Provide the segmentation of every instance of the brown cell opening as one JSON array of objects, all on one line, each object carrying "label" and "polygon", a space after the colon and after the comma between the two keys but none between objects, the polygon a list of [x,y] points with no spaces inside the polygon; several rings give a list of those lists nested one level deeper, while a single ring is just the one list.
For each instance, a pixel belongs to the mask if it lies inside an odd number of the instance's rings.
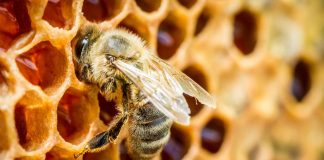
[{"label": "brown cell opening", "polygon": [[119,13],[120,13],[125,3],[125,0],[85,0],[83,6],[82,10],[84,14],[84,15],[87,19],[88,20],[94,22],[100,22],[109,19],[111,19]]},{"label": "brown cell opening", "polygon": [[153,0],[155,1],[149,0],[135,0],[137,5],[138,5],[141,9],[142,10],[146,12],[152,12],[158,10],[158,8],[159,8],[161,4],[161,0]]},{"label": "brown cell opening", "polygon": [[10,138],[8,130],[8,127],[11,127],[7,125],[9,124],[8,123],[6,118],[8,115],[4,113],[4,112],[0,110],[0,123],[1,121],[0,130],[1,131],[0,134],[1,139],[0,142],[0,153],[5,153],[5,152],[10,150],[11,142],[10,143]]},{"label": "brown cell opening", "polygon": [[178,0],[179,3],[183,6],[189,9],[195,4],[197,0]]},{"label": "brown cell opening", "polygon": [[234,31],[233,35],[234,43],[239,50],[244,54],[246,55],[251,53],[254,49],[256,45],[257,41],[257,21],[255,15],[251,12],[247,10],[241,10],[241,11],[237,13],[234,17]]},{"label": "brown cell opening", "polygon": [[210,18],[210,16],[209,12],[205,9],[204,9],[199,16],[197,22],[196,21],[196,26],[194,34],[196,36],[201,33],[206,26]]},{"label": "brown cell opening", "polygon": [[[160,24],[158,31],[158,40],[157,51],[159,56],[163,59],[168,59],[174,55],[181,44],[185,37],[185,29],[183,28],[187,25],[180,21],[183,21],[178,19],[174,16],[170,15]],[[178,21],[178,24],[174,23]],[[183,23],[183,24],[180,25],[180,23]]]},{"label": "brown cell opening", "polygon": [[[183,70],[183,74],[184,73],[188,76],[203,88],[206,90],[207,90],[207,82],[205,76],[200,70],[196,68],[198,67],[190,66]],[[197,100],[195,98],[188,95],[185,95],[185,97],[190,108],[191,112],[191,116],[194,116],[200,112],[200,111],[203,107],[203,105]]]},{"label": "brown cell opening", "polygon": [[149,31],[145,24],[144,24],[134,17],[135,16],[129,15],[117,26],[120,28],[125,29],[135,34],[141,38],[141,39],[146,41],[147,43],[149,39]]},{"label": "brown cell opening", "polygon": [[202,130],[201,133],[201,144],[204,149],[212,153],[214,153],[218,152],[222,145],[225,137],[225,134],[226,130],[224,122],[220,119],[216,118],[212,118]]},{"label": "brown cell opening", "polygon": [[168,142],[164,148],[161,155],[162,159],[163,160],[171,160],[169,159],[176,160],[181,159],[185,156],[189,149],[191,141],[190,142],[190,137],[188,137],[188,134],[186,134],[181,131],[175,127],[173,126],[171,129],[171,134],[170,138]]},{"label": "brown cell opening", "polygon": [[57,110],[57,118],[58,122],[57,124],[57,128],[61,136],[67,141],[73,143],[77,143],[81,142],[86,135],[90,127],[91,122],[94,117],[93,108],[93,103],[90,99],[93,98],[84,93],[71,88],[65,92],[65,93],[59,102]]},{"label": "brown cell opening", "polygon": [[118,113],[117,107],[115,102],[113,101],[108,101],[100,94],[98,94],[98,98],[100,110],[100,119],[102,120],[104,124],[108,125]]},{"label": "brown cell opening", "polygon": [[296,100],[300,102],[301,101],[302,101],[309,91],[311,87],[311,81],[310,70],[309,66],[305,61],[301,60],[299,60],[294,69],[293,74],[293,78],[291,86],[291,91]]},{"label": "brown cell opening", "polygon": [[120,160],[132,160],[129,154],[128,155],[128,151],[126,145],[126,140],[124,140],[123,142],[122,140],[122,144],[121,142],[119,146]]},{"label": "brown cell opening", "polygon": [[27,106],[21,105],[19,102],[15,107],[15,124],[18,134],[19,141],[20,145],[28,151],[30,151],[38,149],[43,146],[46,142],[50,135],[50,133],[53,129],[50,123],[53,123],[54,119],[53,115],[47,106],[32,106],[35,108],[27,108]]},{"label": "brown cell opening", "polygon": [[72,0],[63,0],[53,1],[49,0],[46,7],[42,18],[55,27],[65,28],[67,29],[71,27],[72,25],[73,20],[72,11]]},{"label": "brown cell opening", "polygon": [[31,22],[28,13],[25,0],[10,0],[12,1],[8,1],[0,2],[0,24],[6,24],[0,26],[0,51],[2,49],[1,48],[5,50],[9,48],[13,40],[20,35],[27,32],[31,30]]},{"label": "brown cell opening", "polygon": [[20,55],[16,58],[16,62],[19,69],[23,76],[31,83],[35,85],[39,85],[46,93],[51,94],[50,90],[51,91],[61,85],[66,73],[67,65],[67,60],[65,56],[48,42],[41,42],[27,52]]}]

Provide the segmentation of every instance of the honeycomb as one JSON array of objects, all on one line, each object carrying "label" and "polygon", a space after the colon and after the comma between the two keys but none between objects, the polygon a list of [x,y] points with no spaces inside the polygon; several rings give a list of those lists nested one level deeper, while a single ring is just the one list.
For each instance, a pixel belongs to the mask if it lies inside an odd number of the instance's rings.
[{"label": "honeycomb", "polygon": [[[116,113],[115,104],[104,99],[97,90],[81,82],[76,78],[72,57],[71,41],[84,24],[95,24],[99,27],[108,30],[118,27],[127,28],[147,41],[152,52],[184,72],[217,98],[218,108],[213,110],[198,103],[191,97],[186,96],[192,112],[191,124],[187,126],[174,124],[171,130],[171,137],[160,156],[155,159],[170,160],[185,159],[242,160],[324,160],[324,154],[324,44],[324,4],[322,0],[258,0],[153,0],[5,0],[0,2],[0,90],[0,159],[32,160],[74,160],[73,155],[81,151],[83,146],[96,134],[105,130]],[[116,144],[111,144],[104,150],[97,153],[88,153],[79,159],[85,160],[122,159],[129,159],[124,143],[127,134],[124,128]]]}]

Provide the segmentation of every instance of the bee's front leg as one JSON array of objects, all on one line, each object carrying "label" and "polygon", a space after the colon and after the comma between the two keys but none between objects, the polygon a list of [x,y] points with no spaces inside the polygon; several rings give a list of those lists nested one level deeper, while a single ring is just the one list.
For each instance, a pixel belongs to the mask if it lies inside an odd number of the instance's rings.
[{"label": "bee's front leg", "polygon": [[123,126],[127,121],[128,117],[128,96],[127,92],[126,94],[123,94],[123,112],[113,120],[113,124],[109,125],[111,126],[108,130],[101,133],[100,133],[94,137],[87,143],[82,152],[79,153],[74,155],[74,157],[75,159],[84,154],[88,152],[97,152],[104,149],[109,143],[113,143],[117,138]]}]

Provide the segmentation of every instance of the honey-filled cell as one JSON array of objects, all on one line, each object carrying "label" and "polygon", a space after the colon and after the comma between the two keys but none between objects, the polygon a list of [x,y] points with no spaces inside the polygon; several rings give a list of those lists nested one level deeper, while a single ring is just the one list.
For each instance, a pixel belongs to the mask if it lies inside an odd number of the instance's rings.
[{"label": "honey-filled cell", "polygon": [[15,38],[22,34],[30,31],[31,29],[31,22],[28,13],[25,0],[7,0],[9,1],[4,1],[0,2],[0,24],[6,24],[0,26],[0,52],[2,48],[4,50],[5,50],[9,48]]},{"label": "honey-filled cell", "polygon": [[54,47],[48,42],[41,42],[28,51],[20,55],[16,58],[16,62],[19,69],[21,73],[31,84],[40,86],[45,92],[49,94],[53,94],[53,90],[59,87],[64,80],[65,76],[67,73],[67,60],[63,52]]}]

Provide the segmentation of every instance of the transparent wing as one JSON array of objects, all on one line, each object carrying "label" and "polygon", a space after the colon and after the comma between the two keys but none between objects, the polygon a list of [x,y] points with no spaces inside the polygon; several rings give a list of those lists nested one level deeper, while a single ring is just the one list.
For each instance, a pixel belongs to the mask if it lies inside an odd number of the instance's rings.
[{"label": "transparent wing", "polygon": [[[121,72],[123,72],[147,97],[150,102],[158,109],[167,116],[177,122],[187,125],[189,124],[190,115],[189,117],[190,110],[186,101],[183,95],[182,96],[182,91],[181,87],[174,78],[173,78],[168,74],[164,74],[163,68],[155,68],[159,70],[149,69],[147,65],[145,69],[141,70],[132,65],[126,63],[120,60],[117,60],[113,62]],[[154,65],[153,68],[158,67]]]},{"label": "transparent wing", "polygon": [[163,68],[164,72],[165,72],[169,73],[166,75],[170,75],[175,78],[183,91],[185,93],[189,95],[198,99],[198,101],[210,107],[215,108],[216,106],[216,102],[214,98],[204,89],[198,84],[189,77],[180,71],[172,67],[163,60],[153,55],[146,54],[150,57],[146,59],[151,63],[151,67],[153,62],[160,65],[157,65],[161,68]]}]

